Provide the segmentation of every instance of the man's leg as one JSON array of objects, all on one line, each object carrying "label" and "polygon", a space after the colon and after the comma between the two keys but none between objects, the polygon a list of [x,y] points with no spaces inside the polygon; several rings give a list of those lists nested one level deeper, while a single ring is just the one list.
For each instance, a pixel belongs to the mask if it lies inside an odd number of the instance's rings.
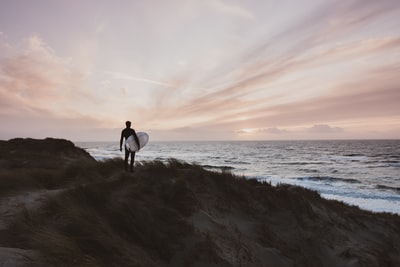
[{"label": "man's leg", "polygon": [[130,152],[126,149],[125,150],[125,154],[124,165],[125,171],[128,171],[128,164],[129,156]]},{"label": "man's leg", "polygon": [[131,156],[130,167],[130,171],[133,172],[134,163],[135,159],[135,152],[133,152],[135,151],[131,152]]}]

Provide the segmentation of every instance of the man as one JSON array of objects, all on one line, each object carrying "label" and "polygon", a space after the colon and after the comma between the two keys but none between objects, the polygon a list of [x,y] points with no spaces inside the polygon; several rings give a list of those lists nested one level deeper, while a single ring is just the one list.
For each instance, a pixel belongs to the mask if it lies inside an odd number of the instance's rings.
[{"label": "man", "polygon": [[[133,135],[138,146],[139,149],[140,145],[139,147],[139,141],[137,136],[135,130],[131,128],[131,123],[130,121],[126,121],[126,128],[122,130],[121,134],[120,143],[120,151],[122,151],[122,149],[123,139],[127,140],[129,136]],[[131,151],[125,147],[125,161],[124,163],[125,167],[125,171],[128,171],[128,164],[129,156],[131,156],[130,167],[130,172],[134,172],[133,171],[135,156],[135,151]]]}]

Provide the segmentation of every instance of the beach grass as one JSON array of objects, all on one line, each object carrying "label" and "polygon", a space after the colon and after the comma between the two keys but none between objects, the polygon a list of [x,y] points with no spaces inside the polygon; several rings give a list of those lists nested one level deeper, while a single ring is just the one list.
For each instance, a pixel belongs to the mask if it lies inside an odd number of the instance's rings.
[{"label": "beach grass", "polygon": [[[27,266],[345,266],[396,266],[400,264],[400,219],[398,215],[369,212],[337,201],[323,199],[317,192],[296,186],[281,184],[276,186],[234,174],[228,171],[210,171],[196,164],[191,164],[174,159],[137,162],[133,173],[123,171],[124,161],[120,158],[97,162],[79,153],[79,160],[68,160],[58,165],[60,158],[53,159],[52,164],[39,164],[35,161],[16,167],[8,157],[0,170],[2,187],[0,196],[14,204],[7,195],[20,197],[39,190],[44,197],[31,205],[17,207],[18,211],[7,223],[7,227],[0,232],[1,246],[18,249],[17,253],[24,251],[34,251],[36,255],[25,258]],[[7,217],[11,209],[6,207],[4,212]]]},{"label": "beach grass", "polygon": [[1,184],[0,191],[0,196],[5,194],[19,191],[39,189],[58,189],[88,183],[99,181],[107,178],[117,170],[120,170],[124,163],[119,159],[110,159],[102,162],[95,162],[91,160],[86,160],[72,161],[64,165],[60,164],[58,169],[53,167],[49,168],[30,166],[22,168],[12,168],[0,169],[0,180]]},{"label": "beach grass", "polygon": [[[137,176],[117,170],[117,179],[103,179],[111,167],[120,170],[123,165],[123,160],[114,159],[109,161],[86,165],[82,169],[75,166],[64,171],[60,180],[65,180],[64,173],[72,175],[72,179],[92,176],[84,180],[90,184],[73,187],[55,196],[50,197],[40,209],[32,211],[23,210],[10,227],[17,237],[14,241],[16,246],[26,248],[35,248],[41,251],[48,264],[61,264],[65,266],[124,266],[132,266],[136,264],[140,266],[158,266],[147,256],[140,256],[142,250],[156,255],[161,260],[168,261],[178,247],[183,245],[178,242],[172,242],[193,231],[193,227],[188,224],[184,218],[189,215],[197,208],[195,200],[187,186],[184,180],[174,177],[176,169],[160,162],[143,163],[137,166]],[[141,171],[154,168],[154,172],[146,172],[141,175]]]}]

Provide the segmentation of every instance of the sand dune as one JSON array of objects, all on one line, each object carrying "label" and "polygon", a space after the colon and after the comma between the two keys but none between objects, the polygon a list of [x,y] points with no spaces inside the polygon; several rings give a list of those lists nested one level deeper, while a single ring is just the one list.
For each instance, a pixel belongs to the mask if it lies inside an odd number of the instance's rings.
[{"label": "sand dune", "polygon": [[32,139],[15,139],[8,141],[0,141],[0,266],[101,266],[400,266],[400,217],[396,215],[369,212],[334,201],[322,199],[316,192],[298,187],[285,185],[273,186],[233,175],[228,172],[210,172],[198,166],[171,159],[168,163],[156,161],[139,163],[134,174],[123,172],[123,163],[120,158],[97,163],[84,151],[76,147],[69,141],[57,139],[36,140]]}]

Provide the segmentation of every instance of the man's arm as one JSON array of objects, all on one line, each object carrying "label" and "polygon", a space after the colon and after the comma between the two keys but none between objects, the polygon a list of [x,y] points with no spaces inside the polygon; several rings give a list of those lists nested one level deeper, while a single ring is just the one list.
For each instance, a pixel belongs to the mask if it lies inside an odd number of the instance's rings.
[{"label": "man's arm", "polygon": [[120,143],[120,151],[122,151],[123,135],[123,131],[121,132]]}]

